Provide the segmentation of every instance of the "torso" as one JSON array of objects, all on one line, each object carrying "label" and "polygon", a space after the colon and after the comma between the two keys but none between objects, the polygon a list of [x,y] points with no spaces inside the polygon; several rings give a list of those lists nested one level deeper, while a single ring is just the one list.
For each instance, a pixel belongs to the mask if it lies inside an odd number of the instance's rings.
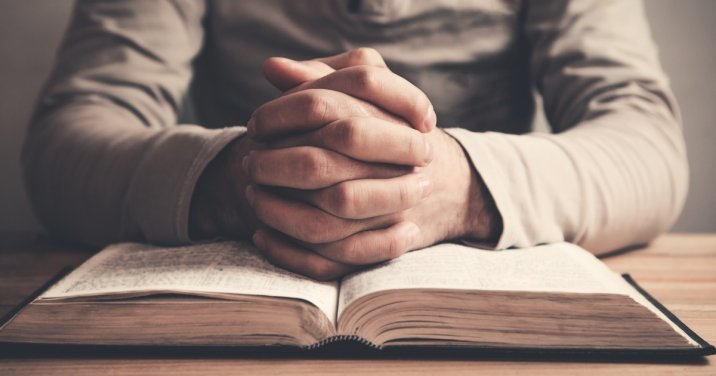
[{"label": "torso", "polygon": [[282,56],[301,60],[331,55],[362,46],[374,47],[382,54],[390,68],[422,89],[432,101],[438,115],[438,124],[443,127],[457,126],[476,131],[498,130],[502,132],[523,133],[530,130],[534,108],[528,67],[529,49],[521,30],[522,0],[447,1],[393,0],[240,1],[226,0],[210,0],[206,23],[206,45],[196,71],[201,82],[194,91],[202,124],[218,127],[244,123],[258,106],[279,94],[262,76],[261,67],[264,60],[272,56]]}]

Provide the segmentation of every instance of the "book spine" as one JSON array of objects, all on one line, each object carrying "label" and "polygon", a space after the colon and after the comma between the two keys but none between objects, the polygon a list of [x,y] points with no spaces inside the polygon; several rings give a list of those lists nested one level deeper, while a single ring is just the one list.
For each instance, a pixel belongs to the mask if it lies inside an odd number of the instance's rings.
[{"label": "book spine", "polygon": [[335,336],[328,337],[316,343],[306,347],[305,349],[309,350],[313,350],[321,348],[325,346],[339,342],[348,342],[355,343],[367,346],[374,349],[381,349],[381,347],[370,341],[369,341],[362,337],[355,335],[333,335]]}]

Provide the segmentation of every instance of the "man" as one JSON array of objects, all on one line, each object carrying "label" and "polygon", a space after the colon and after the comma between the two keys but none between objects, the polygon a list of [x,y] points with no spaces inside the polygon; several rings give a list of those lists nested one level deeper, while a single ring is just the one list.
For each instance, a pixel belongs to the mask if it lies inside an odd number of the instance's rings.
[{"label": "man", "polygon": [[[27,186],[39,217],[50,231],[92,244],[131,240],[175,245],[218,237],[251,238],[274,264],[320,279],[331,279],[358,268],[445,240],[461,240],[496,249],[567,240],[598,253],[648,241],[669,227],[679,214],[687,192],[688,172],[677,107],[659,64],[640,0],[431,2],[413,1],[170,1],[80,1],[28,134],[23,159]],[[534,107],[532,87],[540,92],[553,134],[530,133]],[[192,77],[199,126],[176,125]]]}]

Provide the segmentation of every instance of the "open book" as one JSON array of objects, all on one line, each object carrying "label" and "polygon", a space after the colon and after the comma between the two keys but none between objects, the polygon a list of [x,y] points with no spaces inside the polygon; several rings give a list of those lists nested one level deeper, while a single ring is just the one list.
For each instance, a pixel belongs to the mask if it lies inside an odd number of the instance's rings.
[{"label": "open book", "polygon": [[567,243],[518,250],[486,251],[453,244],[443,244],[409,253],[399,258],[353,274],[335,282],[318,282],[272,266],[249,244],[235,241],[174,248],[162,248],[139,244],[119,244],[104,249],[45,291],[0,328],[0,342],[26,343],[129,345],[268,346],[277,345],[313,348],[338,340],[355,340],[382,349],[424,346],[519,349],[649,350],[709,353],[714,349],[668,313],[659,309],[634,287],[585,250]]}]

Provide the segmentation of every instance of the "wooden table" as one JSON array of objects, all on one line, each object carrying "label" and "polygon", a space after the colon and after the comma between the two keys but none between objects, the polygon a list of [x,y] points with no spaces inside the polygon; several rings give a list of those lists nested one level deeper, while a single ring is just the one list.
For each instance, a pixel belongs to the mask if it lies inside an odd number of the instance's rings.
[{"label": "wooden table", "polygon": [[[91,357],[79,355],[6,356],[0,355],[0,375],[61,373],[74,375],[87,374],[157,374],[188,375],[212,373],[233,374],[369,374],[510,374],[620,374],[701,374],[716,375],[716,359],[712,356],[699,363],[671,364],[593,361],[587,362],[483,359],[479,360],[395,360],[319,359],[203,358],[198,356],[184,357],[127,357],[117,356]],[[650,246],[608,257],[604,260],[613,270],[629,273],[648,291],[664,304],[707,341],[716,344],[716,234],[670,234],[661,237]],[[9,310],[64,266],[78,264],[91,255],[93,250],[57,242],[39,235],[8,233],[0,233],[0,315]]]}]

